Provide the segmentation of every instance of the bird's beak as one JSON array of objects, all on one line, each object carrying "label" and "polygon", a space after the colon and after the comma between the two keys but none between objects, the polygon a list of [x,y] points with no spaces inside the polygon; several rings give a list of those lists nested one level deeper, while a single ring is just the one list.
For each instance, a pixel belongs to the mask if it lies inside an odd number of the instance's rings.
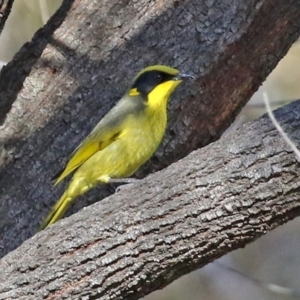
[{"label": "bird's beak", "polygon": [[178,80],[184,80],[191,79],[195,79],[195,76],[188,74],[183,73],[179,73],[178,75],[173,78],[173,80],[177,81]]}]

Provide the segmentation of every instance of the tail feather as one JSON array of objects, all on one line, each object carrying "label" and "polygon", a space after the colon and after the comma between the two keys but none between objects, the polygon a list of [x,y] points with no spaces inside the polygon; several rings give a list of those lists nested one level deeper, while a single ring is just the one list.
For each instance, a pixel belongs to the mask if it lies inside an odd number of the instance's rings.
[{"label": "tail feather", "polygon": [[39,231],[43,230],[44,229],[49,225],[54,223],[60,219],[61,219],[64,214],[70,205],[72,201],[72,197],[69,196],[67,192],[69,190],[66,190],[59,200],[52,209],[50,213],[49,213],[47,217],[44,221],[40,226],[38,230]]}]

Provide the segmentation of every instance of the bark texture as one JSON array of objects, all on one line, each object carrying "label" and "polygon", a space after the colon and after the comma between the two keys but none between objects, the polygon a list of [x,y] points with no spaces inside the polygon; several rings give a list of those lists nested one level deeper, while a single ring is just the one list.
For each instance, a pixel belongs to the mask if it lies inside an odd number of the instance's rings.
[{"label": "bark texture", "polygon": [[[274,127],[268,117],[264,117],[257,121],[246,125],[236,132],[193,153],[165,169],[144,179],[139,183],[126,186],[119,192],[59,222],[28,240],[20,247],[3,258],[0,263],[0,299],[127,299],[134,300],[168,284],[177,278],[200,267],[225,254],[254,240],[274,228],[295,217],[300,215],[300,168],[294,154]],[[300,146],[300,100],[279,110],[276,116],[279,122],[298,147]]]},{"label": "bark texture", "polygon": [[[1,233],[0,256],[9,252],[35,233],[36,229],[64,188],[53,189],[50,178],[59,170],[63,161],[124,92],[135,73],[147,65],[161,63],[173,65],[182,70],[194,73],[198,77],[195,82],[180,88],[170,105],[169,128],[162,146],[153,159],[137,175],[142,176],[170,164],[195,149],[217,139],[232,121],[242,107],[299,35],[300,1],[290,0],[282,1],[278,0],[178,1],[119,1],[115,0],[97,1],[80,0],[74,1],[66,0],[58,12],[43,29],[38,32],[31,43],[27,44],[0,74],[1,105],[9,112],[0,131],[0,229]],[[107,188],[103,188],[82,198],[75,210],[86,204],[107,196],[109,192]]]},{"label": "bark texture", "polygon": [[1,33],[4,27],[6,21],[10,13],[14,0],[1,0],[0,5],[0,33]]}]

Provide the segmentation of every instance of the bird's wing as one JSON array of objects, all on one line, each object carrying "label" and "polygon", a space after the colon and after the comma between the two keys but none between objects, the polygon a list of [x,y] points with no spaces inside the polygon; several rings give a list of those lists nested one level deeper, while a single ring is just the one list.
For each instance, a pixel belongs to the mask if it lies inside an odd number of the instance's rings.
[{"label": "bird's wing", "polygon": [[122,132],[122,128],[123,122],[128,115],[137,113],[144,110],[144,105],[143,101],[138,101],[138,97],[135,97],[134,102],[129,96],[124,96],[118,103],[118,104],[111,109],[98,124],[90,134],[86,138],[75,150],[71,156],[64,169],[55,176],[55,185],[57,184],[68,175],[75,170],[88,159],[92,156],[97,152],[102,150],[108,146],[118,138]]},{"label": "bird's wing", "polygon": [[123,105],[121,100],[121,103],[115,106],[97,125],[94,129],[73,152],[70,157],[64,168],[53,178],[55,181],[55,185],[57,184],[76,169],[97,152],[105,148],[109,145],[115,140],[116,140],[121,132],[121,125],[124,118],[118,112]]},{"label": "bird's wing", "polygon": [[105,148],[109,145],[115,140],[117,139],[121,131],[119,126],[109,128],[103,128],[103,130],[100,129],[100,132],[95,133],[93,132],[77,147],[71,156],[64,169],[56,175],[55,185],[59,183],[63,179],[75,170],[87,160],[97,152]]}]

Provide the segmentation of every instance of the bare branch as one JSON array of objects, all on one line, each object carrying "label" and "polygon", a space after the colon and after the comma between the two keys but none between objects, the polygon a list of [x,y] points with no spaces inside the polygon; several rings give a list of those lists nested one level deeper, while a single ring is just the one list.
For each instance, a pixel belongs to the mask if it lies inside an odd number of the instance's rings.
[{"label": "bare branch", "polygon": [[[197,75],[198,79],[195,83],[180,89],[170,105],[169,129],[162,146],[153,159],[138,174],[142,176],[170,164],[195,149],[217,139],[231,122],[254,91],[298,37],[300,29],[300,1],[290,0],[255,0],[251,1],[235,0],[209,2],[196,0],[184,1],[114,1],[65,0],[61,8],[35,36],[32,42],[26,45],[2,72],[0,79],[1,116],[13,105],[0,131],[0,225],[1,229],[0,256],[10,251],[32,235],[64,188],[53,189],[50,178],[57,172],[63,161],[123,93],[133,75],[145,65],[160,63],[173,65]],[[74,210],[106,196],[110,193],[108,189],[102,188],[82,198]]]},{"label": "bare branch", "polygon": [[6,21],[10,13],[14,0],[1,0],[0,7],[0,33],[1,33],[4,27]]},{"label": "bare branch", "polygon": [[[139,183],[126,186],[119,192],[55,224],[24,243],[20,247],[3,258],[0,263],[0,299],[55,299],[60,297],[70,299],[137,299],[157,289],[165,286],[177,278],[208,263],[217,258],[256,239],[274,228],[295,217],[300,215],[300,190],[299,183],[300,169],[294,153],[274,127],[269,118],[265,116],[257,121],[244,126],[234,134],[230,134],[219,141],[197,151],[162,171],[147,177]],[[300,109],[300,100],[277,111],[276,117],[287,134],[295,140],[299,147],[300,135],[300,120],[297,113]]]}]

